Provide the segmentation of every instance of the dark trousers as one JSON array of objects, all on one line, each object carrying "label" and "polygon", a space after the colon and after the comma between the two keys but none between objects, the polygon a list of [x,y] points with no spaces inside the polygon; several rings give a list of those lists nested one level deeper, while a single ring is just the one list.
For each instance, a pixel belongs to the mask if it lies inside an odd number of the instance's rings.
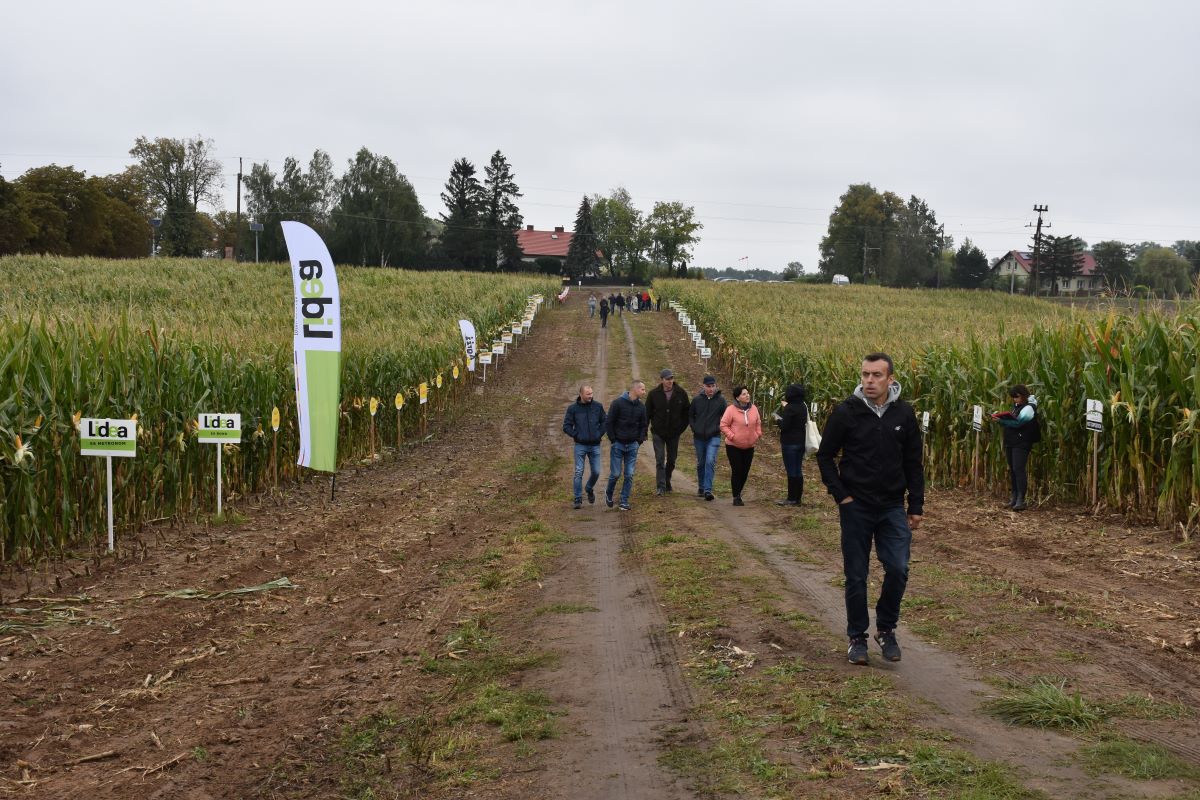
[{"label": "dark trousers", "polygon": [[802,469],[805,452],[805,444],[785,444],[781,446],[782,456],[788,481],[788,499],[797,501],[801,499],[803,491],[803,473]]},{"label": "dark trousers", "polygon": [[605,314],[601,314],[601,318],[602,328],[606,328],[608,313],[603,313]]},{"label": "dark trousers", "polygon": [[754,455],[754,448],[738,448],[731,445],[726,445],[726,450],[731,470],[731,489],[734,497],[740,497],[747,480]]},{"label": "dark trousers", "polygon": [[665,489],[669,487],[672,474],[675,468],[678,453],[679,437],[667,438],[654,434],[652,438],[656,464],[656,488]]},{"label": "dark trousers", "polygon": [[1006,447],[1005,452],[1010,474],[1010,483],[1014,500],[1026,497],[1028,481],[1027,472],[1027,464],[1030,452],[1030,448],[1014,447]]},{"label": "dark trousers", "polygon": [[845,601],[847,613],[847,635],[853,637],[866,634],[869,627],[867,603],[868,575],[872,543],[884,570],[884,578],[880,596],[876,606],[876,630],[893,630],[898,622],[901,603],[906,588],[912,535],[904,508],[900,506],[888,507],[871,506],[858,500],[839,505],[841,540],[845,578]]}]

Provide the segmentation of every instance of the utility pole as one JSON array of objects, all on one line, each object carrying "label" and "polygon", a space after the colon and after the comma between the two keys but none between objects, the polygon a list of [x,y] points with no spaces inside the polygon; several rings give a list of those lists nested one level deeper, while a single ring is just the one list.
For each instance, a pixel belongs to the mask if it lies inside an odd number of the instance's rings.
[{"label": "utility pole", "polygon": [[[1032,270],[1029,284],[1026,288],[1026,294],[1031,294],[1037,296],[1039,288],[1039,265],[1041,245],[1041,234],[1043,226],[1042,214],[1048,212],[1048,206],[1035,204],[1034,210],[1038,215],[1035,233],[1035,245],[1033,253]],[[1045,227],[1051,227],[1048,222]]]},{"label": "utility pole", "polygon": [[862,277],[864,285],[867,281],[868,272],[867,267],[867,255],[868,251],[881,251],[882,247],[868,247],[864,238],[863,247],[863,256]]},{"label": "utility pole", "polygon": [[239,243],[240,233],[240,213],[241,199],[240,194],[241,190],[243,158],[239,156],[239,170],[237,176],[236,205],[235,220],[234,243],[234,261],[240,261]]}]

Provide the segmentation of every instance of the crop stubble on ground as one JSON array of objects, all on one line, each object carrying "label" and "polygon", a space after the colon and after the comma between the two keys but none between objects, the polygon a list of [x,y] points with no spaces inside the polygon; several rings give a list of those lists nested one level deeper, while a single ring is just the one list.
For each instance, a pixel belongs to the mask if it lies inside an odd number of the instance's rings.
[{"label": "crop stubble on ground", "polygon": [[[645,375],[658,374],[653,358],[672,360],[683,387],[693,391],[701,370],[666,313],[633,318],[640,347],[629,348],[624,318],[613,318],[606,338],[596,339],[578,303],[545,315],[536,331],[452,424],[393,462],[343,473],[335,503],[322,479],[247,509],[245,523],[211,528],[193,524],[143,531],[147,549],[128,547],[122,560],[59,572],[35,577],[32,595],[3,607],[8,620],[16,607],[43,609],[20,620],[58,620],[0,637],[0,678],[7,708],[0,722],[3,789],[43,797],[325,797],[345,792],[359,763],[344,760],[344,732],[383,709],[402,717],[445,716],[457,701],[451,684],[422,665],[448,663],[446,639],[467,620],[484,620],[507,648],[555,653],[557,663],[509,678],[509,684],[545,691],[556,708],[558,737],[533,748],[476,730],[482,767],[457,781],[383,758],[380,781],[398,796],[670,797],[720,792],[685,764],[671,772],[659,765],[682,752],[710,751],[724,733],[691,707],[712,701],[697,670],[697,653],[715,643],[757,653],[750,675],[797,660],[842,666],[836,609],[814,587],[838,574],[833,510],[810,469],[803,510],[785,511],[767,505],[782,489],[782,472],[770,431],[754,463],[746,512],[688,498],[693,459],[685,436],[673,497],[653,498],[653,452],[643,451],[633,514],[606,512],[602,504],[569,511],[569,443],[557,427],[579,381],[592,380],[605,403],[622,390],[640,354]],[[1192,710],[1180,719],[1120,720],[1122,732],[1161,743],[1195,764],[1200,671],[1185,632],[1199,628],[1196,549],[1159,532],[1049,508],[1020,516],[999,511],[989,498],[958,491],[932,491],[926,528],[916,536],[908,620],[911,657],[887,673],[901,690],[921,698],[922,683],[911,680],[921,661],[973,679],[1025,681],[1037,675],[1057,676],[1097,698],[1142,694]],[[733,555],[720,622],[698,639],[665,592],[650,540],[669,523],[678,534],[705,534]],[[477,584],[480,559],[510,545],[509,532],[533,520],[565,536],[535,580],[505,580],[484,591]],[[153,593],[193,586],[211,591],[256,585],[284,576],[298,586],[215,600],[167,598]],[[805,764],[794,732],[781,728],[764,739],[763,752],[786,763]],[[811,787],[835,797],[876,787],[875,777],[854,776]],[[1035,786],[1042,763],[1017,749],[984,752],[1034,772]],[[1129,790],[1125,783],[1088,780],[1078,794]],[[815,631],[781,618],[790,608],[823,620]],[[26,576],[8,576],[5,598],[24,592]],[[970,746],[971,731],[950,728]],[[1161,796],[1173,785],[1142,788]],[[954,714],[981,717],[965,704]]]}]

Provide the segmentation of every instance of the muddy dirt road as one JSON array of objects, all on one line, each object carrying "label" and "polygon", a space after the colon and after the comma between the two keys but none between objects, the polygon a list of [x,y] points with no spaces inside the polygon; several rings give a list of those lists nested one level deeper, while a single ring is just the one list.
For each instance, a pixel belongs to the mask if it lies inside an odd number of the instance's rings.
[{"label": "muddy dirt road", "polygon": [[[120,557],[78,560],[4,578],[0,623],[0,792],[39,798],[581,797],[628,798],[855,796],[881,791],[921,796],[961,796],[986,772],[1015,793],[976,796],[1181,797],[1200,786],[1194,777],[1131,778],[1089,768],[1078,754],[1106,737],[1158,744],[1185,766],[1200,767],[1200,660],[1185,633],[1200,626],[1198,549],[1159,532],[1050,508],[1017,519],[986,498],[956,491],[933,491],[927,525],[916,537],[901,664],[854,669],[844,663],[835,516],[812,471],[800,510],[771,506],[784,482],[770,431],[756,456],[744,510],[728,505],[728,472],[722,464],[713,504],[694,498],[693,455],[685,435],[672,496],[653,497],[653,448],[642,448],[631,513],[604,507],[607,444],[596,504],[570,509],[571,443],[561,432],[562,411],[585,381],[606,405],[629,381],[671,365],[691,391],[702,370],[667,313],[615,316],[603,332],[575,296],[565,307],[545,310],[529,336],[463,407],[434,421],[431,437],[367,467],[343,469],[334,501],[324,480],[240,506],[242,521],[220,526],[190,523],[123,534]],[[1044,675],[1114,709],[1100,729],[1082,735],[1011,727],[980,710],[981,700]],[[995,765],[951,770],[969,757]]]}]

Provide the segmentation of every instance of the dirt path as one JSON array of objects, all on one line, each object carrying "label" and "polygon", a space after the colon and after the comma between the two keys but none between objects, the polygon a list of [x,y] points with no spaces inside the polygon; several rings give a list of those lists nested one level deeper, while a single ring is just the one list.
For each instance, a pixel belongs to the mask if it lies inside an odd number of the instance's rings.
[{"label": "dirt path", "polygon": [[[1029,784],[1056,797],[1167,796],[1181,789],[1174,781],[1153,785],[1110,775],[1100,780],[1085,773],[1070,757],[1079,750],[1080,741],[1067,735],[1006,725],[980,711],[981,700],[997,694],[996,689],[982,680],[977,664],[925,641],[902,623],[898,633],[905,650],[902,664],[891,664],[873,655],[871,669],[888,674],[898,689],[931,705],[930,724],[950,732],[977,756],[1018,766]],[[784,494],[775,433],[769,430],[758,449],[751,486],[756,489],[746,508],[732,507],[726,497],[710,504],[690,499],[696,488],[693,470],[678,469],[676,482],[680,489],[671,513],[680,513],[679,501],[687,502],[686,521],[708,535],[754,555],[784,586],[791,605],[819,620],[834,636],[844,636],[845,618],[843,591],[831,580],[841,571],[832,551],[819,559],[797,558],[795,537],[785,534],[795,513],[774,507],[771,501]],[[1200,708],[1196,673],[1187,676],[1176,659],[1127,659],[1139,646],[1127,636],[1120,644],[1096,642],[1096,635],[1078,631],[1050,633],[1044,629],[998,636],[1000,646],[1029,648],[1029,638],[1058,635],[1053,641],[1057,650],[1070,641],[1106,664],[1092,671],[1095,679],[1106,671],[1136,676],[1121,683],[1122,688],[1182,700],[1190,709]],[[1060,589],[1065,594],[1089,590],[1099,600],[1100,586],[1111,586],[1102,574],[1110,571],[1107,564],[1094,571],[1017,558],[1007,552],[1003,561],[992,566],[1009,577],[1018,574],[1033,587],[1073,570],[1075,574]],[[650,315],[643,325],[656,329],[647,337],[657,341],[667,364],[675,369],[679,386],[698,386],[703,373],[691,349],[678,338],[678,322],[673,315]],[[1177,725],[1155,726],[1134,724],[1128,727],[1194,761],[1199,761],[1194,735],[1181,736]],[[810,458],[806,463],[805,503],[820,506],[829,504]],[[1177,571],[1195,571],[1198,562],[1142,553],[1141,562],[1165,562]],[[920,561],[928,561],[920,535],[916,541],[914,575],[921,574]],[[990,560],[994,545],[976,553],[974,569]],[[965,556],[964,546],[945,543],[936,548]],[[1017,676],[1020,670],[1002,668],[982,674]],[[933,499],[931,521],[937,527],[939,511]],[[835,515],[827,511],[824,524],[836,527]],[[910,583],[910,590],[923,590],[919,578]],[[1105,606],[1121,604],[1104,594]],[[969,618],[960,623],[964,629],[972,626]],[[874,564],[872,578],[878,579],[878,566]],[[1138,595],[1123,600],[1136,604]],[[1052,675],[1052,669],[1034,671]],[[1174,667],[1165,671],[1164,660]]]},{"label": "dirt path", "polygon": [[[663,798],[807,795],[857,797],[926,786],[866,770],[895,749],[845,735],[894,718],[878,698],[889,693],[914,700],[920,724],[904,731],[937,742],[946,734],[977,755],[1016,767],[1027,783],[1054,797],[1168,796],[1197,788],[1194,783],[1087,776],[1072,759],[1081,739],[1002,725],[978,709],[997,681],[1053,675],[1095,697],[1148,699],[1150,713],[1114,720],[1113,731],[1162,744],[1193,765],[1200,763],[1200,662],[1179,629],[1200,626],[1196,611],[1197,548],[1173,544],[1159,533],[1047,510],[1014,521],[964,492],[931,492],[927,525],[916,537],[901,664],[858,669],[845,665],[835,517],[810,466],[803,509],[771,506],[783,483],[772,431],[756,456],[744,509],[729,506],[726,468],[717,474],[718,502],[695,500],[690,441],[683,441],[673,496],[653,497],[653,448],[640,453],[632,513],[605,509],[606,445],[597,504],[571,510],[569,442],[560,429],[564,406],[586,380],[606,405],[636,374],[652,385],[660,367],[672,366],[687,391],[698,385],[701,369],[668,313],[613,317],[602,332],[578,296],[540,315],[533,332],[460,411],[435,420],[431,438],[367,469],[343,469],[331,504],[326,480],[294,487],[284,497],[241,507],[246,521],[219,527],[191,523],[123,534],[121,558],[73,561],[44,573],[4,576],[0,622],[0,794],[48,798],[324,798],[328,797]],[[670,547],[724,560],[719,565],[670,562]],[[719,605],[711,620],[687,618],[688,603]]]},{"label": "dirt path", "polygon": [[[592,609],[537,627],[540,634],[551,638],[562,658],[557,669],[531,678],[549,692],[567,712],[569,733],[549,746],[548,762],[562,767],[544,772],[540,796],[587,798],[677,798],[693,796],[658,765],[659,743],[665,734],[677,735],[686,725],[691,698],[651,582],[630,547],[630,514],[605,508],[603,494],[608,475],[608,459],[603,457],[602,477],[596,487],[597,503],[571,513],[565,528],[580,540],[566,547],[562,568],[545,582],[544,604]],[[571,331],[572,350],[589,353],[589,340],[595,338],[594,360],[583,366],[582,380],[594,384],[597,399],[607,404],[627,388],[631,376],[641,375],[627,319],[623,315],[611,320],[607,330],[596,325],[580,326]],[[550,447],[569,448],[559,414],[546,421],[547,440]],[[569,487],[573,465],[567,462],[557,474],[564,487]],[[647,481],[645,457],[639,458],[637,480]],[[575,386],[558,386],[558,397],[568,397]]]}]

